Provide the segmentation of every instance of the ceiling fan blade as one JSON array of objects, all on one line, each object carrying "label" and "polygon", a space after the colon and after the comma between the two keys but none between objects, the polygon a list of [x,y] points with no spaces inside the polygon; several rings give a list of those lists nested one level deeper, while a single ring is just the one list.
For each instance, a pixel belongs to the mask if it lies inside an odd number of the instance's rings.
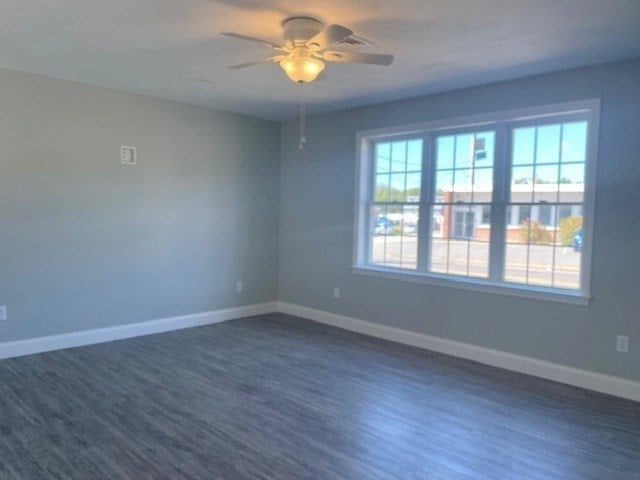
[{"label": "ceiling fan blade", "polygon": [[220,35],[243,40],[259,43],[270,46],[275,49],[284,50],[284,46],[276,43],[266,40],[256,38],[244,35],[228,32],[220,32]]},{"label": "ceiling fan blade", "polygon": [[344,43],[351,46],[362,46],[364,45],[369,46],[373,46],[376,44],[371,40],[367,39],[367,38],[356,35],[351,35],[342,42]]},{"label": "ceiling fan blade", "polygon": [[285,58],[285,55],[276,55],[276,56],[268,58],[236,65],[234,65],[227,68],[234,69],[240,69],[249,67],[262,64],[273,62],[278,62]]},{"label": "ceiling fan blade", "polygon": [[331,45],[342,41],[353,34],[353,31],[345,27],[336,24],[332,24],[306,42],[306,45],[313,50],[321,50],[325,49]]},{"label": "ceiling fan blade", "polygon": [[394,56],[392,55],[374,54],[357,52],[337,51],[329,51],[327,52],[323,52],[323,58],[328,61],[334,62],[351,63],[360,63],[376,65],[389,65],[393,62]]}]

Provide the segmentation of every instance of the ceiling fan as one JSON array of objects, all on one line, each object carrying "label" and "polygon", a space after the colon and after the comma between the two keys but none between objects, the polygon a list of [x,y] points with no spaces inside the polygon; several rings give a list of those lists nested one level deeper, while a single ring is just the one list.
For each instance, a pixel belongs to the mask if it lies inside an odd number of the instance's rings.
[{"label": "ceiling fan", "polygon": [[230,69],[239,69],[266,63],[277,62],[292,81],[303,84],[314,81],[325,68],[325,62],[350,63],[359,63],[377,65],[390,65],[394,59],[393,55],[385,55],[330,49],[340,44],[346,45],[363,44],[370,43],[360,37],[355,36],[353,31],[341,25],[332,24],[324,28],[322,23],[316,19],[308,17],[291,17],[282,22],[284,42],[282,44],[230,32],[220,32],[225,36],[260,43],[271,47],[280,53],[271,57],[256,61],[231,66]]}]

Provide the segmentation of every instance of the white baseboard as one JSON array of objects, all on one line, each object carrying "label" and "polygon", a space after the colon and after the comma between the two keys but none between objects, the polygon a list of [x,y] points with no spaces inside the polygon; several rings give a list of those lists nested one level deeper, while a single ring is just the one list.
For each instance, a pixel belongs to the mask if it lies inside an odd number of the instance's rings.
[{"label": "white baseboard", "polygon": [[640,382],[634,381],[558,364],[534,358],[514,354],[400,329],[363,320],[284,302],[269,302],[264,303],[122,325],[8,342],[0,343],[0,359],[14,357],[135,337],[217,323],[239,318],[270,313],[277,311],[297,316],[325,324],[375,337],[471,360],[490,365],[632,400],[640,401]]},{"label": "white baseboard", "polygon": [[640,401],[640,382],[638,382],[554,363],[534,358],[514,354],[400,329],[341,315],[284,302],[277,302],[278,311],[312,320],[321,323],[379,338],[438,352],[510,370],[632,400]]},{"label": "white baseboard", "polygon": [[264,303],[180,316],[159,319],[110,327],[73,332],[61,334],[0,343],[0,359],[20,356],[99,343],[194,327],[217,323],[244,317],[269,313],[276,311],[277,302]]}]

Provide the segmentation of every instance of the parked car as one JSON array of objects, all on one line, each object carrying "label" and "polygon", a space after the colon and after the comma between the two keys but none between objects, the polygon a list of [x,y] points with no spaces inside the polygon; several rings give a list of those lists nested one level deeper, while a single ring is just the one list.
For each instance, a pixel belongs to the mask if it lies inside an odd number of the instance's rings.
[{"label": "parked car", "polygon": [[583,240],[583,231],[581,227],[580,229],[578,229],[573,238],[572,242],[574,251],[581,251]]},{"label": "parked car", "polygon": [[394,223],[386,217],[382,216],[377,218],[376,224],[374,228],[375,235],[387,235],[393,233],[393,227]]}]

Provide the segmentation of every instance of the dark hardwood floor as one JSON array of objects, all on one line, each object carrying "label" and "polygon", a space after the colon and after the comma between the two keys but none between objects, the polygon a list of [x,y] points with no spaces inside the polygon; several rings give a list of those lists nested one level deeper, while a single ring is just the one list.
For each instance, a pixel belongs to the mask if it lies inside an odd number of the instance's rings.
[{"label": "dark hardwood floor", "polygon": [[640,479],[640,404],[335,329],[285,315],[274,314],[159,335],[0,361],[0,479],[296,479],[504,479],[621,480]]}]

